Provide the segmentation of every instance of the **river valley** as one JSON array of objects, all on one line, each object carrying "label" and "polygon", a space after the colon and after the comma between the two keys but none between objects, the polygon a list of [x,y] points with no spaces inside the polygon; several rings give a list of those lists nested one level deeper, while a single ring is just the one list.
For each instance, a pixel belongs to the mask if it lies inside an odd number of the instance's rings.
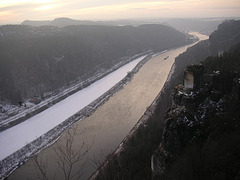
[{"label": "river valley", "polygon": [[[84,141],[84,148],[89,147],[89,150],[85,158],[87,162],[81,179],[87,179],[95,170],[95,165],[89,162],[103,160],[107,154],[113,151],[120,144],[122,140],[137,122],[150,104],[161,90],[166,80],[173,63],[176,56],[185,51],[188,47],[193,45],[190,45],[182,47],[176,49],[170,50],[151,59],[144,65],[128,84],[125,85],[123,89],[118,92],[103,105],[97,109],[93,115],[80,121],[74,125],[74,129],[77,129],[74,138],[73,150],[77,151]],[[56,163],[56,155],[53,149],[57,144],[55,144],[50,147],[40,152],[38,156],[47,169],[47,174],[50,178],[48,179],[64,179],[64,177]],[[37,179],[38,174],[32,160],[29,160],[12,174],[8,179]],[[59,144],[64,144],[67,134],[63,134],[58,141]],[[195,33],[194,34],[201,40],[207,39],[209,37]],[[79,169],[80,165],[77,166]]]}]

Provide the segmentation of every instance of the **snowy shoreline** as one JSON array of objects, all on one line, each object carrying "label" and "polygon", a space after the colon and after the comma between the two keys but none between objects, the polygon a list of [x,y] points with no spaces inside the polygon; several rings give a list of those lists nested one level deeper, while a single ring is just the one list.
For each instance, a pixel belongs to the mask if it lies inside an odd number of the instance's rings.
[{"label": "snowy shoreline", "polygon": [[89,116],[93,113],[94,113],[97,108],[103,104],[113,95],[123,87],[126,83],[130,81],[133,76],[142,66],[145,63],[151,58],[152,58],[153,53],[148,54],[144,56],[144,57],[123,79],[102,95],[91,103],[73,115],[60,124],[54,128],[27,145],[22,148],[11,155],[0,161],[0,177],[2,178],[6,177],[17,168],[25,162],[34,155],[51,145],[57,140],[59,136],[63,133],[72,125],[78,121],[79,121]]},{"label": "snowy shoreline", "polygon": [[109,69],[104,72],[99,72],[93,76],[79,83],[76,83],[65,89],[58,93],[57,94],[45,99],[38,104],[32,106],[34,107],[25,107],[24,110],[21,110],[21,107],[14,112],[16,114],[5,119],[5,118],[0,121],[0,132],[1,132],[18,124],[21,123],[37,114],[45,110],[59,102],[73,94],[80,90],[81,90],[87,87],[111,73],[134,60],[144,55],[151,54],[151,51],[147,51],[139,54],[137,54],[131,57],[126,57],[122,58],[128,60],[123,60],[116,64],[110,69]]}]

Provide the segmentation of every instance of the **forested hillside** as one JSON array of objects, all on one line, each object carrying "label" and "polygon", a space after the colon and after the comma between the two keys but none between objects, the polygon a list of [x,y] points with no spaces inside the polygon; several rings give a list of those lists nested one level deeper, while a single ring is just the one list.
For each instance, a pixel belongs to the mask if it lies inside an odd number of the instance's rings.
[{"label": "forested hillside", "polygon": [[175,84],[180,84],[183,78],[183,71],[185,67],[189,64],[197,64],[204,60],[206,57],[210,56],[214,56],[221,55],[224,51],[228,51],[232,47],[240,43],[240,21],[233,20],[224,21],[224,22],[218,26],[218,30],[214,31],[209,37],[209,40],[205,40],[190,48],[184,53],[178,56],[175,61],[176,70],[175,72],[175,76],[177,76]]},{"label": "forested hillside", "polygon": [[192,31],[201,32],[199,33],[210,35],[213,31],[217,29],[219,24],[221,24],[224,19],[218,18],[219,19],[209,18],[184,18],[176,18],[172,19],[166,20],[166,23],[173,27],[174,27],[177,29],[187,31]]},{"label": "forested hillside", "polygon": [[36,27],[21,25],[7,25],[0,27],[0,93],[1,101],[8,101],[15,103],[40,96],[44,97],[44,93],[56,90],[56,89],[67,86],[75,82],[84,80],[92,76],[102,72],[120,62],[126,62],[131,56],[149,51],[157,52],[191,42],[184,34],[172,28],[161,25],[142,25],[137,27],[127,26],[97,26],[91,25],[68,26],[61,28],[53,26],[44,26]]}]

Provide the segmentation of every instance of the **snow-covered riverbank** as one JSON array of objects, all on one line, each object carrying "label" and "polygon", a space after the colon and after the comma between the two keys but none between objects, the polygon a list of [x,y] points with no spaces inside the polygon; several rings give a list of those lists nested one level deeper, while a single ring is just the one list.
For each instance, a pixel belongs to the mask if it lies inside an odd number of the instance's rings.
[{"label": "snow-covered riverbank", "polygon": [[90,115],[95,111],[97,107],[104,103],[107,99],[123,86],[127,82],[129,81],[133,74],[137,72],[138,70],[151,56],[144,55],[134,60],[103,78],[97,81],[91,85],[72,95],[48,109],[15,126],[0,133],[0,142],[1,146],[0,151],[0,177],[3,177],[5,174],[10,172],[20,164],[28,159],[33,154],[41,150],[54,142],[54,140],[72,124],[76,121]]},{"label": "snow-covered riverbank", "polygon": [[114,66],[107,70],[98,70],[95,74],[95,75],[83,81],[77,82],[73,84],[69,87],[64,87],[61,89],[59,89],[54,92],[50,92],[46,93],[47,98],[46,96],[42,99],[37,98],[33,101],[37,101],[37,103],[35,104],[31,102],[33,100],[25,101],[27,102],[22,102],[22,106],[16,105],[11,105],[7,103],[5,104],[0,104],[0,132],[18,124],[43,111],[64,99],[80,90],[85,88],[91,84],[99,80],[114,71],[135,59],[144,55],[151,53],[151,51],[146,51],[146,52],[139,54],[134,55],[136,56],[122,58],[120,62],[114,65]]}]

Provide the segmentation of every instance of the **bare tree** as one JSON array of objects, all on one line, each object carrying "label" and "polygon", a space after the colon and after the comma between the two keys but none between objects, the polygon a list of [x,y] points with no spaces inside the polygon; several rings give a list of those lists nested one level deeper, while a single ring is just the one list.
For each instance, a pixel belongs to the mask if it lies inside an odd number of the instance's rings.
[{"label": "bare tree", "polygon": [[97,158],[94,154],[93,158],[91,158],[89,159],[89,163],[96,171],[98,168],[98,166],[99,168],[108,157],[110,154],[111,156],[111,152],[107,154],[108,153],[105,153],[102,149],[101,151],[98,157]]},{"label": "bare tree", "polygon": [[37,155],[33,157],[33,160],[35,168],[35,169],[39,170],[37,172],[37,177],[40,179],[49,180],[49,177],[48,179],[46,172],[47,174],[47,168],[48,166],[46,161],[46,163],[42,161],[44,160],[40,159],[38,155]]},{"label": "bare tree", "polygon": [[[86,156],[91,146],[86,146],[84,142],[81,143],[80,147],[76,148],[75,146],[73,149],[75,139],[74,139],[77,132],[77,127],[73,127],[68,130],[64,139],[60,142],[58,141],[52,148],[53,151],[56,156],[56,159],[57,167],[61,169],[61,171],[64,175],[64,179],[66,180],[75,179],[79,179],[83,175],[83,171],[85,167],[87,160]],[[37,176],[41,179],[48,180],[50,179],[47,174],[47,168],[48,170],[47,162],[43,162],[43,160],[36,155],[33,159],[34,165],[40,175]],[[55,174],[53,178],[54,180],[55,178]]]}]

